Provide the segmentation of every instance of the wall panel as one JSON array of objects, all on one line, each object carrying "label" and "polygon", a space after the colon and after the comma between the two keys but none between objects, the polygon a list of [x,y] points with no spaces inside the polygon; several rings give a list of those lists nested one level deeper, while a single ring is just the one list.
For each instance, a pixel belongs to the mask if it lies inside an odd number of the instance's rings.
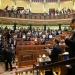
[{"label": "wall panel", "polygon": [[0,1],[0,10],[1,8],[1,0]]},{"label": "wall panel", "polygon": [[32,2],[31,12],[32,11],[34,13],[43,13],[44,11],[44,7],[43,3],[40,3],[36,2],[38,3]]},{"label": "wall panel", "polygon": [[[37,13],[43,13],[44,11],[44,3],[39,3],[41,2],[37,3],[39,2],[32,2],[31,10],[34,14],[34,12]],[[14,4],[14,0],[0,0],[0,8],[3,9],[8,5],[9,7],[10,10],[11,8]],[[16,2],[16,6],[20,6],[26,8],[24,9],[29,9],[29,2],[22,0],[16,0],[17,4]],[[72,1],[67,1],[65,2],[61,2],[60,5],[60,9],[64,8],[64,7],[68,8],[68,6],[71,10],[73,8]],[[46,3],[46,12],[48,12],[50,8],[53,8],[58,9],[58,2],[55,3],[51,2],[53,3],[48,2],[50,3]],[[74,3],[75,5],[75,2]],[[75,0],[74,0],[74,1],[75,1]]]},{"label": "wall panel", "polygon": [[61,9],[65,7],[68,8],[72,9],[73,8],[72,1],[68,1],[64,2],[60,2],[62,3],[60,5]]},{"label": "wall panel", "polygon": [[11,8],[14,4],[14,0],[1,0],[1,9],[4,9],[8,4],[9,8],[7,9],[11,9]]},{"label": "wall panel", "polygon": [[16,5],[18,7],[24,7],[24,9],[29,9],[29,2],[25,1],[17,0]]},{"label": "wall panel", "polygon": [[50,8],[53,8],[58,9],[58,3],[52,3],[54,2],[50,3],[46,3],[46,12],[48,12]]}]

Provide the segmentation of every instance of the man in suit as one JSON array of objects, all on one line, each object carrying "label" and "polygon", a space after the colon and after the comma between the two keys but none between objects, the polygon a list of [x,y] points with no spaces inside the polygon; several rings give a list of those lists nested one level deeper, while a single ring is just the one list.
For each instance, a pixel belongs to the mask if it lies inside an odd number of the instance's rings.
[{"label": "man in suit", "polygon": [[[47,48],[46,49],[49,54],[49,56],[51,59],[51,63],[58,62],[58,55],[62,53],[62,49],[59,44],[59,41],[56,39],[55,39],[53,44],[54,46],[53,45],[53,50],[51,50]],[[52,67],[49,75],[53,75],[52,69]],[[47,73],[46,75],[48,75]]]},{"label": "man in suit", "polygon": [[22,38],[22,34],[21,31],[18,35],[18,38]]},{"label": "man in suit", "polygon": [[50,50],[46,50],[49,52],[49,56],[51,59],[52,63],[57,62],[58,62],[58,55],[62,53],[62,49],[59,44],[59,42],[56,38],[54,41],[54,47],[52,51]]},{"label": "man in suit", "polygon": [[50,34],[46,33],[45,40],[48,41],[49,39],[49,35]]},{"label": "man in suit", "polygon": [[10,71],[12,71],[12,62],[11,64],[12,60],[12,52],[6,47],[4,54],[5,66],[5,71],[9,70],[8,69],[8,63],[10,66]]},{"label": "man in suit", "polygon": [[41,43],[43,45],[45,45],[46,42],[44,38],[42,38]]},{"label": "man in suit", "polygon": [[10,45],[14,43],[12,42],[14,42],[12,38],[9,38],[9,43],[8,41],[9,46],[12,46]]},{"label": "man in suit", "polygon": [[12,53],[13,62],[14,64],[15,58],[15,54],[16,50],[13,44],[12,43],[10,48],[9,48]]},{"label": "man in suit", "polygon": [[[71,37],[67,36],[69,35],[67,34],[62,35],[62,36],[65,40],[65,44],[68,46],[69,52],[69,58],[71,58],[75,57],[75,19],[74,17],[70,23],[70,27],[71,27],[73,31]],[[72,65],[72,74],[70,75],[75,75],[75,65]]]}]

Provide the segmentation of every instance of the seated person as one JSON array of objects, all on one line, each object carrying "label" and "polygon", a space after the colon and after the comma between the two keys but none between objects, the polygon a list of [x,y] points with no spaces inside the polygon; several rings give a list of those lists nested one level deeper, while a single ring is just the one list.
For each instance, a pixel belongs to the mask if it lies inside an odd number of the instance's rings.
[{"label": "seated person", "polygon": [[44,38],[41,39],[41,44],[44,45],[45,43],[46,42]]},{"label": "seated person", "polygon": [[22,38],[22,36],[23,36],[21,32],[17,35],[17,38]]},{"label": "seated person", "polygon": [[36,38],[35,36],[34,41],[37,42],[37,37]]},{"label": "seated person", "polygon": [[34,45],[34,43],[31,39],[30,44],[30,45]]},{"label": "seated person", "polygon": [[50,33],[49,38],[52,38],[52,35]]},{"label": "seated person", "polygon": [[22,38],[26,38],[26,36],[27,35],[23,34]]}]

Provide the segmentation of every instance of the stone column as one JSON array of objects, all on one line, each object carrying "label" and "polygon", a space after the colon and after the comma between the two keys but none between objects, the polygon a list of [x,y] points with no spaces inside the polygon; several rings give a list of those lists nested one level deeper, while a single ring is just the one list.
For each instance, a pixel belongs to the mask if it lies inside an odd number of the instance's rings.
[{"label": "stone column", "polygon": [[16,5],[16,0],[14,0],[14,5]]},{"label": "stone column", "polygon": [[29,24],[29,25],[28,29],[31,30],[32,30],[32,24]]},{"label": "stone column", "polygon": [[61,24],[59,24],[59,30],[63,29],[61,28]]},{"label": "stone column", "polygon": [[75,12],[75,7],[74,0],[72,0],[73,9]]},{"label": "stone column", "polygon": [[46,0],[44,0],[44,13],[46,13]]},{"label": "stone column", "polygon": [[72,0],[72,4],[74,7],[74,0]]},{"label": "stone column", "polygon": [[30,12],[31,10],[32,0],[30,0],[29,6]]},{"label": "stone column", "polygon": [[58,0],[58,10],[60,11],[61,10],[60,7],[60,0]]},{"label": "stone column", "polygon": [[46,31],[46,23],[44,26],[44,31]]}]

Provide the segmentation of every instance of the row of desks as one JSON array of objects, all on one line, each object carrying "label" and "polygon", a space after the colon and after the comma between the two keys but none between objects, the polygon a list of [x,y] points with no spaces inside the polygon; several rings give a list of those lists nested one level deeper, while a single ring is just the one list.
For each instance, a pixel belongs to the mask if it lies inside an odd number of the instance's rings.
[{"label": "row of desks", "polygon": [[[47,50],[44,50],[44,47],[50,47],[50,45],[31,45],[33,46],[27,45],[17,45],[16,48],[17,55],[18,61],[18,66],[24,66],[29,65],[33,65],[34,61],[35,63],[39,55],[43,55],[44,54],[48,55],[49,54],[45,51]],[[62,49],[63,51],[65,47],[65,45],[61,45]]]}]

